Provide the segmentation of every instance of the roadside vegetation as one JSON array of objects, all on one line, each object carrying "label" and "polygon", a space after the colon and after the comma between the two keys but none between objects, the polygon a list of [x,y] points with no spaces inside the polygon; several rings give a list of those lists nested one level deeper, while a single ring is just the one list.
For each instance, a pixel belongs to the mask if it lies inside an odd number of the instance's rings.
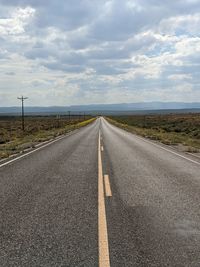
[{"label": "roadside vegetation", "polygon": [[41,143],[55,138],[58,136],[87,125],[96,119],[89,116],[83,117],[74,116],[69,119],[68,116],[62,116],[58,117],[52,116],[33,116],[25,117],[25,131],[22,131],[21,122],[21,118],[15,116],[11,117],[5,116],[0,116],[0,159],[6,158],[10,156],[24,151],[24,150],[33,148],[37,146]]},{"label": "roadside vegetation", "polygon": [[134,133],[150,139],[156,140],[168,145],[178,145],[181,150],[194,153],[200,152],[200,114],[194,114],[191,113],[187,114],[147,115],[139,115],[117,116],[113,116],[107,117],[108,121],[109,121],[119,127]]}]

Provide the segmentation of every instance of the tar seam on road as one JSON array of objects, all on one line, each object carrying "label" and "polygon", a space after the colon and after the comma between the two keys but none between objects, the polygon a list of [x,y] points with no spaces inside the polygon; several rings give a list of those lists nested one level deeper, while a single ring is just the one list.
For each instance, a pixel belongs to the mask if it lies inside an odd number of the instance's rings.
[{"label": "tar seam on road", "polygon": [[105,190],[107,198],[108,197],[112,197],[112,193],[109,179],[109,175],[104,175]]},{"label": "tar seam on road", "polygon": [[101,150],[100,132],[99,130],[98,147],[98,233],[99,243],[98,241],[99,249],[99,267],[110,267],[109,248],[108,241],[107,224],[106,219],[105,200],[104,194],[103,175],[102,165]]}]

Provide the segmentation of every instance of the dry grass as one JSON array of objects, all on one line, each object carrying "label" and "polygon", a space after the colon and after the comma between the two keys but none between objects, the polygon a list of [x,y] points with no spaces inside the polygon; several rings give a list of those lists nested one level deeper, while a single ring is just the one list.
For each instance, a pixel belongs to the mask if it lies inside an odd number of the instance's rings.
[{"label": "dry grass", "polygon": [[181,144],[187,147],[186,151],[196,153],[200,151],[200,114],[170,114],[168,115],[147,115],[119,116],[114,116],[107,118],[109,121],[119,127],[142,136],[155,140],[157,140],[165,144],[170,145],[174,145]]},{"label": "dry grass", "polygon": [[19,117],[0,117],[0,159],[8,157],[12,155],[34,147],[39,143],[53,139],[58,136],[87,125],[95,120],[95,118],[87,117],[84,121],[82,117],[81,121],[78,116],[70,120],[66,117],[57,118],[52,116],[44,117],[35,117],[27,117],[25,121],[26,123],[26,127],[25,132],[22,132],[21,127],[21,121]]}]

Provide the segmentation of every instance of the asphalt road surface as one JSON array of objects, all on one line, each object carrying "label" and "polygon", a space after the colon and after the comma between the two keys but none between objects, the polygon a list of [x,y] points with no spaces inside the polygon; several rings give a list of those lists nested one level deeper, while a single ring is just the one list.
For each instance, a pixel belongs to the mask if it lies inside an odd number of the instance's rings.
[{"label": "asphalt road surface", "polygon": [[180,267],[200,267],[200,160],[192,156],[178,152],[167,146],[161,145],[134,135],[109,124],[105,119],[99,118],[94,123],[31,153],[18,159],[5,164],[0,164],[0,267],[34,266],[43,266],[48,267],[55,266],[76,267],[81,266],[120,267],[124,266],[159,267],[169,266]]}]

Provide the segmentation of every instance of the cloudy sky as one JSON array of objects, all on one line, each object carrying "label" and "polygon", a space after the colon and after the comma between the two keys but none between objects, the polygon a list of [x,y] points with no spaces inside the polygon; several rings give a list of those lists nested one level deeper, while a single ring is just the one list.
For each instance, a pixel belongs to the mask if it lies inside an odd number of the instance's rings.
[{"label": "cloudy sky", "polygon": [[165,1],[155,0],[30,0],[0,0],[0,106],[18,105],[17,96],[24,95],[29,97],[27,105],[60,105],[149,101],[200,101],[200,0],[171,0]]}]

